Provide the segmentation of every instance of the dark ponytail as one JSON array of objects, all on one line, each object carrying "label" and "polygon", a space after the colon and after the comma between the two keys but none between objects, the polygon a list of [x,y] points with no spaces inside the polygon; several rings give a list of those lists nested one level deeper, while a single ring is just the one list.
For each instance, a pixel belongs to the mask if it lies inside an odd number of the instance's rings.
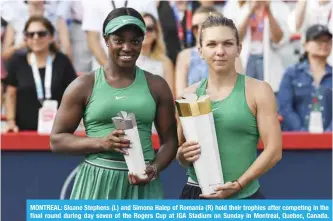
[{"label": "dark ponytail", "polygon": [[52,42],[49,46],[49,50],[53,53],[57,53],[59,50],[59,49],[55,42]]},{"label": "dark ponytail", "polygon": [[300,57],[299,62],[302,62],[308,59],[308,52],[306,52]]}]

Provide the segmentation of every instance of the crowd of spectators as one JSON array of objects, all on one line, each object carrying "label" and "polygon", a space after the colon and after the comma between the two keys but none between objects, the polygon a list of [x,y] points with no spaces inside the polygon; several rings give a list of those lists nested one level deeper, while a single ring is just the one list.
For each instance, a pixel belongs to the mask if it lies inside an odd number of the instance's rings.
[{"label": "crowd of spectators", "polygon": [[[34,67],[38,71],[41,81],[44,82],[50,56],[52,72],[52,95],[48,99],[55,99],[59,103],[66,87],[79,75],[93,70],[107,62],[107,52],[102,33],[103,21],[110,11],[119,7],[132,7],[141,12],[148,28],[137,64],[140,68],[162,77],[167,81],[175,97],[179,96],[187,86],[200,81],[208,75],[208,66],[201,58],[197,48],[200,26],[210,13],[221,14],[233,20],[237,26],[242,47],[241,57],[236,61],[237,71],[244,75],[268,82],[276,94],[282,129],[286,131],[308,131],[312,120],[313,112],[320,113],[323,132],[332,130],[332,12],[332,0],[296,0],[292,1],[272,0],[261,1],[229,0],[212,1],[200,0],[196,1],[116,0],[80,0],[70,1],[6,0],[1,2],[1,101],[2,113],[8,119],[4,131],[37,130],[38,110],[42,104],[35,87]],[[36,58],[36,64],[32,63],[31,54]]]}]

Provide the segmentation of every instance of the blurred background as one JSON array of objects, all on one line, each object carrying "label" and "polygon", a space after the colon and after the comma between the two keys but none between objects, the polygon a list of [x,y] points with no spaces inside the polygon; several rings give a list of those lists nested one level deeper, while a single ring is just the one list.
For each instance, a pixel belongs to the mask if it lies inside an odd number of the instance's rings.
[{"label": "blurred background", "polygon": [[[113,0],[44,1],[2,0],[1,5],[1,103],[2,195],[2,221],[25,220],[25,199],[68,198],[76,167],[83,157],[55,154],[50,153],[48,135],[37,133],[38,125],[38,113],[42,105],[36,91],[33,75],[33,68],[28,61],[28,51],[42,55],[36,58],[44,61],[46,65],[37,68],[43,80],[48,71],[47,59],[50,52],[54,53],[55,57],[51,66],[53,75],[51,98],[59,103],[66,88],[76,77],[95,69],[107,61],[106,47],[101,35],[103,22],[109,12],[115,8],[125,6],[134,8],[142,14],[147,27],[147,32],[137,64],[141,68],[154,74],[162,76],[168,83],[175,97],[179,96],[186,87],[200,81],[207,76],[208,67],[200,57],[197,48],[197,43],[200,27],[210,12],[221,14],[233,20],[238,28],[243,47],[241,55],[235,64],[239,73],[269,82],[275,93],[278,106],[279,118],[283,132],[284,157],[275,168],[261,179],[263,192],[268,198],[290,199],[297,198],[316,198],[320,199],[332,197],[332,48],[332,1],[326,0],[254,1],[232,0],[208,1],[193,1]],[[177,198],[186,180],[185,170],[181,169],[177,162],[173,163],[162,175],[166,198]],[[156,151],[158,148],[158,138],[155,133],[152,137]],[[78,134],[85,132],[83,123],[77,129]],[[258,154],[262,150],[259,144]]]}]

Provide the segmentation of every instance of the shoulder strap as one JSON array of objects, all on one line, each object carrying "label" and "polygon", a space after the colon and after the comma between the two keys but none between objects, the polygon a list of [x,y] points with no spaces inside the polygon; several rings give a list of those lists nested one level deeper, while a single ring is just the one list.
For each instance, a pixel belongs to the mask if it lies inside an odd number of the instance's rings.
[{"label": "shoulder strap", "polygon": [[206,78],[202,80],[196,90],[196,95],[199,96],[205,95],[206,93],[207,84],[208,78]]}]

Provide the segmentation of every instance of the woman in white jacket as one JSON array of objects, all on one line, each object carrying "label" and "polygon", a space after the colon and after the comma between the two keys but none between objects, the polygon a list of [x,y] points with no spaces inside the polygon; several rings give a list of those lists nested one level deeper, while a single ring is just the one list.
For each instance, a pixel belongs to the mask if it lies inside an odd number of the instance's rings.
[{"label": "woman in white jacket", "polygon": [[287,22],[287,16],[289,13],[289,7],[283,2],[279,0],[269,1],[228,1],[224,9],[224,15],[227,17],[232,19],[236,24],[240,34],[240,38],[242,42],[242,46],[241,61],[246,74],[248,76],[267,81],[272,87],[274,92],[278,92],[279,85],[285,68],[282,53],[289,48],[284,47],[289,39],[289,32]]},{"label": "woman in white jacket", "polygon": [[[328,28],[331,33],[333,32],[332,21],[332,12],[333,2],[330,0],[308,0],[306,1],[302,0],[298,0],[295,8],[290,14],[288,19],[289,25],[291,32],[300,33],[303,37],[307,29],[313,25],[320,24],[328,27]],[[332,51],[330,55],[327,59],[327,63],[332,66]]]}]

